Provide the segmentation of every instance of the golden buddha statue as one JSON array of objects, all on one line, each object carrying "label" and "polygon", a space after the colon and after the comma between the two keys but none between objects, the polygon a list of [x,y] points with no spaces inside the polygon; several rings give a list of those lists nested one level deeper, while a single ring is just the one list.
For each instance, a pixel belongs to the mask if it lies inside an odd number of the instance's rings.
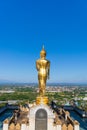
[{"label": "golden buddha statue", "polygon": [[40,60],[39,58],[36,62],[36,67],[38,72],[38,76],[39,88],[39,92],[40,96],[44,96],[45,94],[46,84],[46,80],[49,79],[49,74],[50,64],[50,60],[49,62],[46,58],[45,60],[46,55],[46,51],[44,49],[44,47],[43,47],[40,53]]}]

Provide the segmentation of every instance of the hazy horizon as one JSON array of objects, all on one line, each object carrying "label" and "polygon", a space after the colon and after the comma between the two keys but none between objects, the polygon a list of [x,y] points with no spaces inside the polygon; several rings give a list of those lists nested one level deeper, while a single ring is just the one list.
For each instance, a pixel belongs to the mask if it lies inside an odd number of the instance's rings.
[{"label": "hazy horizon", "polygon": [[[47,85],[51,84],[55,85],[54,84],[58,85],[56,84],[61,85],[59,84],[64,85],[87,85],[87,83],[85,82],[72,82],[74,83],[70,82],[47,82],[46,86]],[[0,84],[38,84],[38,80],[37,82],[19,82],[6,80],[0,80]]]}]

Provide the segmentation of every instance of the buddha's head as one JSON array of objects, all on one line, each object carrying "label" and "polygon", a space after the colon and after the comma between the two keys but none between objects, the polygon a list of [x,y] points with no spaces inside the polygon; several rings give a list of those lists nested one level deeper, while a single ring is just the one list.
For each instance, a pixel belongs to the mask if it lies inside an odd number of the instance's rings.
[{"label": "buddha's head", "polygon": [[44,47],[43,47],[40,53],[40,57],[44,59],[46,56],[46,51],[44,49]]}]

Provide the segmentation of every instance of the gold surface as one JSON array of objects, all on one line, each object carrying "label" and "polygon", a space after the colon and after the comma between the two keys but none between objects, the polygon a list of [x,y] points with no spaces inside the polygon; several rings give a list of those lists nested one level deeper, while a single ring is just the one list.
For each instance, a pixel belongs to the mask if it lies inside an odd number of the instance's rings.
[{"label": "gold surface", "polygon": [[38,72],[38,76],[39,88],[39,92],[40,96],[44,97],[43,96],[45,95],[46,83],[47,79],[49,79],[49,74],[50,64],[50,60],[49,62],[46,58],[45,60],[46,54],[46,52],[43,47],[40,53],[40,60],[39,58],[36,62],[36,68]]},{"label": "gold surface", "polygon": [[39,96],[36,98],[36,102],[37,106],[39,104],[48,104],[48,100],[49,102],[48,97],[44,96],[45,97]]}]

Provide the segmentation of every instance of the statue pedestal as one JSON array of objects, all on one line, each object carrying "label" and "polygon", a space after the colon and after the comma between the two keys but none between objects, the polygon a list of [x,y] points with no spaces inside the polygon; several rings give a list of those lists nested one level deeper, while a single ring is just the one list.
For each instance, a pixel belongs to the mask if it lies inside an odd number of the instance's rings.
[{"label": "statue pedestal", "polygon": [[47,96],[38,96],[36,99],[36,103],[37,105],[40,104],[48,104],[49,101]]}]

